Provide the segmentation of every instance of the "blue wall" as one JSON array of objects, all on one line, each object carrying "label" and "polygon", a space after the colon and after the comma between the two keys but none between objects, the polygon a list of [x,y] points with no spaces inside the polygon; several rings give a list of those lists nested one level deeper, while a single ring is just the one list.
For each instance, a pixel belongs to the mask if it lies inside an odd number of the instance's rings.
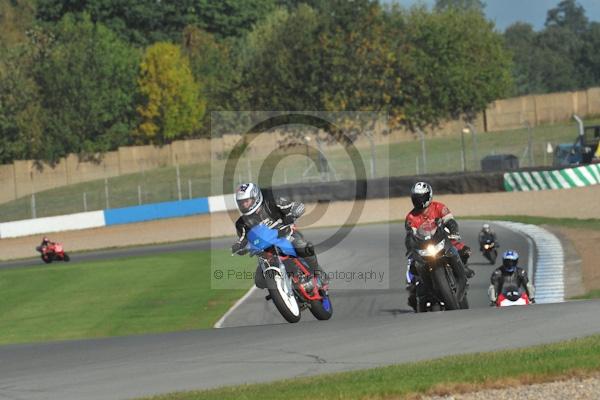
[{"label": "blue wall", "polygon": [[209,213],[208,198],[198,198],[196,199],[158,203],[122,208],[104,210],[105,221],[107,226],[111,225],[122,224],[167,218],[179,217],[200,214]]}]

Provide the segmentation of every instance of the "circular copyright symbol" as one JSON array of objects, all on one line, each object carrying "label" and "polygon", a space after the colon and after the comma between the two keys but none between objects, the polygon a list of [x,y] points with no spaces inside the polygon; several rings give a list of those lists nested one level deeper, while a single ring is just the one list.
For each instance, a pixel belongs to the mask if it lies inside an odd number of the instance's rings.
[{"label": "circular copyright symbol", "polygon": [[[252,142],[258,138],[261,132],[267,132],[279,127],[291,125],[309,127],[315,130],[324,132],[329,141],[343,146],[344,151],[349,159],[354,176],[347,184],[349,197],[353,199],[352,208],[345,221],[340,221],[340,226],[337,231],[321,242],[314,244],[321,252],[334,247],[348,236],[358,221],[365,205],[364,201],[367,197],[367,177],[366,168],[361,154],[354,144],[353,140],[343,127],[345,114],[340,114],[289,112],[276,112],[272,114],[267,112],[259,121],[254,121],[251,115],[251,125],[241,136],[226,159],[222,179],[223,193],[235,186],[237,165],[244,159],[241,155],[251,146]],[[258,175],[254,181],[261,187],[273,189],[274,177],[276,167],[283,159],[292,155],[303,156],[306,147],[306,156],[316,165],[327,165],[327,159],[319,146],[315,147],[306,142],[304,146],[282,152],[279,146],[265,156],[259,170]],[[322,183],[325,200],[336,200],[334,195],[327,197],[327,191],[335,192],[335,188],[340,185],[346,187],[340,182]],[[305,215],[305,222],[310,217],[317,219],[324,214],[326,209],[317,208],[314,214]],[[309,156],[309,147],[318,154],[314,159]],[[304,191],[310,191],[301,188],[308,183],[300,183],[300,195]],[[302,200],[301,196],[296,193],[294,200]],[[241,175],[237,181],[242,182]],[[294,193],[290,191],[286,197]],[[229,214],[232,219],[234,214]]]},{"label": "circular copyright symbol", "polygon": [[213,274],[214,278],[220,280],[218,279],[222,279],[224,275],[222,270],[215,270]]}]

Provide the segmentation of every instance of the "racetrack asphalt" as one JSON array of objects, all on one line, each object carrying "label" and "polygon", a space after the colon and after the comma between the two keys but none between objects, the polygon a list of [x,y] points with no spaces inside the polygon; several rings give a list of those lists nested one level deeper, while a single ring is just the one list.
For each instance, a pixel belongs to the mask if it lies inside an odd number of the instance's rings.
[{"label": "racetrack asphalt", "polygon": [[[496,309],[489,308],[486,291],[493,268],[477,250],[476,235],[481,223],[466,221],[461,223],[463,238],[474,250],[471,265],[477,274],[472,280],[469,295],[472,310],[412,315],[407,307],[404,286],[405,265],[403,227],[398,225],[366,225],[357,227],[333,249],[323,249],[318,245],[334,231],[321,229],[306,231],[306,238],[316,243],[322,264],[328,273],[337,271],[341,279],[333,280],[331,294],[335,314],[330,321],[318,322],[306,311],[300,324],[286,324],[276,312],[272,303],[265,301],[263,291],[257,291],[225,319],[225,326],[238,326],[230,328],[88,340],[0,346],[0,399],[121,399],[180,390],[200,389],[371,367],[434,358],[446,355],[527,346],[600,333],[600,301],[586,301]],[[519,235],[497,227],[501,249],[514,248],[521,254],[522,263],[528,259],[527,241]],[[118,256],[203,248],[210,243],[189,242],[148,248],[119,250]],[[387,276],[382,282],[347,278],[346,272],[372,271]],[[115,252],[83,253],[87,260],[115,256]],[[218,239],[213,245],[224,248],[232,239]],[[84,259],[76,255],[74,262]]]}]

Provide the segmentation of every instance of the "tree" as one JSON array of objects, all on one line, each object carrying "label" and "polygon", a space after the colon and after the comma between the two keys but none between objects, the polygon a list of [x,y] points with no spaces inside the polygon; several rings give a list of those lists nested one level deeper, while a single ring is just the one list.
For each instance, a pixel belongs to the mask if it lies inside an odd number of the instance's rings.
[{"label": "tree", "polygon": [[284,9],[278,9],[259,23],[245,39],[240,49],[242,81],[238,91],[242,103],[251,109],[280,110],[319,110],[319,83],[316,77],[320,70],[317,34],[319,27],[318,15],[313,9],[305,5],[301,5],[294,11],[290,12]]},{"label": "tree", "polygon": [[434,7],[435,11],[442,12],[451,10],[462,11],[475,11],[484,16],[485,3],[480,0],[437,0]]},{"label": "tree", "polygon": [[583,83],[584,87],[600,86],[600,55],[597,50],[600,46],[600,23],[596,22],[592,22],[589,26],[588,31],[583,35],[582,42],[581,55],[579,61],[581,67],[580,71],[582,75]]},{"label": "tree", "polygon": [[251,27],[275,8],[275,0],[248,0],[244,1],[226,0],[180,0],[176,1],[120,0],[46,0],[38,2],[37,18],[49,22],[59,21],[66,13],[86,13],[90,15],[93,22],[100,22],[116,32],[124,39],[142,47],[160,41],[178,42],[185,27],[190,25],[199,27],[219,37],[241,36],[250,31]]},{"label": "tree", "polygon": [[33,78],[32,67],[35,56],[33,52],[33,47],[25,44],[19,47],[6,50],[0,59],[0,164],[9,163],[16,159],[52,159],[53,155],[50,149],[51,141],[44,135],[45,113],[41,106],[41,102],[39,90]]},{"label": "tree", "polygon": [[139,141],[162,144],[174,139],[191,133],[198,128],[205,111],[205,104],[200,95],[200,87],[193,77],[190,68],[188,59],[182,55],[179,46],[164,42],[159,42],[147,48],[140,66],[140,74],[138,78],[139,91],[143,99],[142,104],[136,108],[141,120],[135,133]]},{"label": "tree", "polygon": [[538,35],[536,43],[537,50],[536,53],[537,72],[541,81],[545,83],[545,91],[550,92],[576,90],[582,87],[581,77],[578,71],[578,66],[576,61],[581,51],[583,43],[576,33],[563,27],[556,26],[552,26],[547,28]]},{"label": "tree", "polygon": [[326,110],[391,111],[389,108],[391,99],[401,90],[400,83],[396,73],[398,59],[395,55],[393,49],[396,44],[397,33],[389,30],[382,8],[375,2],[366,0],[353,3],[341,1],[327,3],[335,9],[325,13],[325,27],[320,36],[322,59],[322,69],[327,78],[320,80],[324,83],[321,96],[323,105]]},{"label": "tree", "polygon": [[239,37],[243,36],[251,30],[253,26],[275,10],[276,7],[275,0],[248,0],[244,1],[234,0],[197,0],[195,7],[198,17],[198,26],[203,29],[221,38],[234,36]]},{"label": "tree", "polygon": [[574,33],[579,35],[584,33],[587,29],[589,24],[588,19],[585,14],[585,9],[574,0],[563,0],[554,8],[548,10],[545,25],[547,28],[554,27],[566,28]]},{"label": "tree", "polygon": [[233,44],[228,41],[217,41],[215,36],[195,26],[187,26],[183,33],[182,47],[190,62],[191,71],[194,78],[202,87],[202,96],[206,101],[208,110],[222,110],[235,108],[233,104],[232,89],[234,85],[239,79],[236,68]]},{"label": "tree", "polygon": [[471,120],[477,112],[484,110],[491,101],[505,96],[511,87],[510,66],[510,54],[505,50],[501,36],[493,30],[493,24],[489,22],[477,11],[459,12],[453,9],[442,13],[429,13],[423,8],[417,8],[407,13],[394,16],[398,25],[404,27],[405,36],[404,43],[396,48],[397,57],[404,58],[403,69],[397,71],[404,83],[402,92],[392,102],[402,109],[403,117],[402,122],[411,129],[420,128],[437,124],[445,119],[464,117]]},{"label": "tree", "polygon": [[22,159],[43,157],[47,144],[43,135],[43,129],[45,113],[41,106],[39,89],[34,79],[32,69],[38,56],[48,44],[48,36],[42,37],[33,26],[33,6],[28,0],[0,0],[0,163],[9,163],[16,159]]},{"label": "tree", "polygon": [[26,31],[32,26],[33,22],[34,6],[29,0],[0,0],[0,50],[4,47],[10,47],[19,44],[25,43],[27,39]]},{"label": "tree", "polygon": [[116,0],[84,0],[80,1],[62,0],[47,0],[38,2],[37,17],[40,21],[53,22],[59,21],[67,14],[88,14],[93,22],[100,22],[117,33],[123,39],[140,46],[163,40],[178,40],[180,33],[187,24],[197,22],[194,6],[196,2],[195,0],[168,1],[157,1],[135,0],[126,1]]},{"label": "tree", "polygon": [[129,143],[129,135],[135,115],[134,106],[135,82],[136,69],[139,57],[138,53],[120,40],[116,35],[101,24],[93,23],[87,15],[76,15],[67,14],[54,29],[55,42],[37,62],[34,68],[35,79],[40,88],[43,106],[48,116],[44,134],[53,139],[53,146],[56,150],[53,158],[71,152],[89,155],[114,149],[121,145]]},{"label": "tree", "polygon": [[599,31],[590,23],[585,15],[585,10],[573,0],[563,0],[556,7],[549,10],[544,29],[539,32],[534,32],[531,26],[523,24],[515,24],[508,28],[504,35],[508,48],[512,51],[514,59],[514,66],[513,75],[517,84],[516,94],[541,93],[559,91],[576,90],[591,86],[598,83],[598,66],[595,45],[600,43],[596,37]]},{"label": "tree", "polygon": [[544,52],[538,45],[538,35],[534,30],[532,25],[527,23],[517,22],[508,27],[504,33],[504,37],[507,49],[511,51],[513,60],[513,77],[515,84],[514,95],[522,95],[530,93],[542,93],[546,91],[546,83],[539,72],[539,65],[547,56]]}]

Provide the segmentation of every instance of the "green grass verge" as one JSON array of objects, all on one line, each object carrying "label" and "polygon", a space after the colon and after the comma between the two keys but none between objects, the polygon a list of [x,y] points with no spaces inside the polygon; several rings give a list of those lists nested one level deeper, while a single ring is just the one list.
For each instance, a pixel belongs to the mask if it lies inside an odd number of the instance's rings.
[{"label": "green grass verge", "polygon": [[538,217],[534,216],[507,215],[483,215],[485,216],[462,217],[461,220],[499,220],[519,222],[527,224],[538,225],[551,225],[579,229],[600,230],[600,219],[587,219],[565,218]]},{"label": "green grass verge", "polygon": [[[177,175],[175,167],[164,167],[140,173],[124,175],[108,179],[109,207],[113,208],[144,204],[178,199]],[[107,208],[105,192],[105,183],[103,179],[66,186],[36,193],[35,200],[37,217],[66,214]],[[489,154],[510,153],[520,158],[521,165],[526,166],[528,162],[525,150],[528,143],[528,130],[522,129],[478,134],[476,147],[468,134],[465,138],[467,169],[471,171],[480,169],[478,160]],[[234,181],[256,179],[259,173],[268,178],[267,186],[306,181],[303,174],[308,165],[305,159],[297,155],[284,158],[279,162],[262,158],[241,159]],[[377,145],[375,151],[376,177],[412,175],[417,172],[417,156],[421,156],[421,143],[417,140],[398,143]],[[194,197],[223,194],[213,192],[210,188],[220,188],[226,160],[215,160],[209,163],[180,166],[181,190],[182,198]],[[462,171],[461,138],[457,135],[428,138],[426,142],[427,173],[453,172]],[[571,143],[578,134],[574,123],[564,123],[537,127],[532,130],[533,146],[533,165],[549,165],[552,161],[551,155],[545,155],[547,143]],[[331,149],[324,146],[324,151],[329,162],[338,179],[356,179],[356,172],[346,151],[338,149]],[[0,205],[0,221],[16,220],[32,218],[31,195]],[[370,169],[371,151],[362,147],[359,151],[368,176]],[[236,182],[230,182],[231,192]],[[600,120],[589,120],[588,125]],[[418,171],[425,172],[421,164]],[[87,201],[84,209],[84,192]]]},{"label": "green grass verge", "polygon": [[600,290],[593,290],[583,295],[574,297],[574,299],[600,299]]},{"label": "green grass verge", "polygon": [[0,270],[0,344],[103,337],[159,332],[178,331],[211,327],[252,284],[251,280],[239,280],[236,290],[215,289],[211,281],[211,253],[213,265],[224,266],[233,271],[254,271],[256,263],[252,259],[241,257],[231,257],[229,252],[222,250],[185,252],[80,263],[58,263],[45,266]]},{"label": "green grass verge", "polygon": [[291,399],[383,399],[400,398],[413,394],[424,393],[433,389],[456,387],[461,384],[472,385],[485,385],[500,380],[520,377],[526,374],[530,381],[545,380],[565,374],[576,372],[582,373],[600,370],[600,335],[581,339],[517,350],[473,354],[447,357],[430,361],[411,363],[373,369],[281,381],[265,384],[245,385],[206,391],[184,392],[144,398],[155,400],[177,400],[242,399],[246,400]]}]

